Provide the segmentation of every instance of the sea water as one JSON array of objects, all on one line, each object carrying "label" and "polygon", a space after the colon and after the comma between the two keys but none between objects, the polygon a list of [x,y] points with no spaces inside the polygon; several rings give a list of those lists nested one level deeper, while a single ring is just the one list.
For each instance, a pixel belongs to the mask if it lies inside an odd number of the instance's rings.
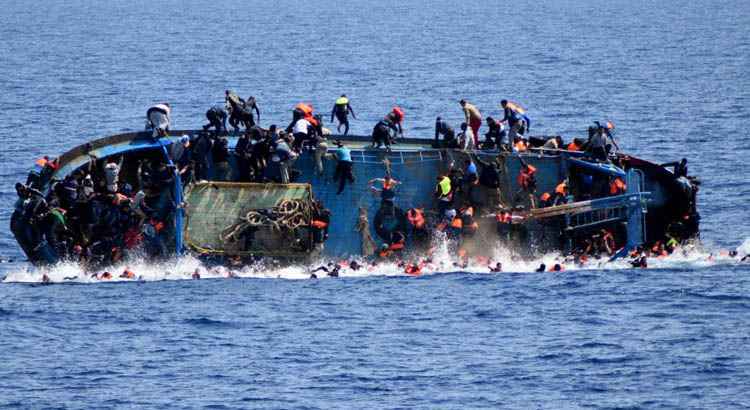
[{"label": "sea water", "polygon": [[[748,336],[750,321],[749,266],[721,255],[721,249],[750,253],[746,121],[750,116],[750,5],[743,1],[563,1],[534,2],[362,1],[312,3],[159,1],[1,2],[0,23],[0,278],[0,408],[741,408],[750,406]],[[364,135],[395,104],[406,109],[405,135],[431,137],[434,118],[439,115],[457,125],[463,117],[457,101],[466,97],[486,115],[500,116],[499,101],[507,97],[528,106],[534,133],[582,136],[591,120],[613,120],[622,150],[659,163],[688,158],[691,174],[701,177],[702,244],[663,260],[650,259],[648,269],[629,269],[627,262],[595,262],[586,268],[535,274],[538,264],[559,261],[558,255],[544,255],[532,261],[515,261],[502,249],[491,251],[507,271],[494,275],[478,264],[459,270],[443,254],[417,278],[392,265],[357,271],[343,270],[340,278],[309,279],[309,265],[279,269],[262,265],[233,270],[207,269],[189,256],[157,265],[135,260],[110,269],[116,275],[128,266],[141,280],[95,281],[73,264],[38,270],[27,266],[8,228],[15,195],[13,187],[41,155],[56,155],[80,143],[111,134],[142,129],[145,110],[153,102],[170,101],[175,128],[198,128],[205,112],[229,88],[259,101],[262,125],[289,123],[291,106],[303,100],[325,114],[339,95],[346,92],[356,113],[351,132]],[[55,285],[38,285],[45,272]],[[203,279],[188,280],[198,268]]]}]

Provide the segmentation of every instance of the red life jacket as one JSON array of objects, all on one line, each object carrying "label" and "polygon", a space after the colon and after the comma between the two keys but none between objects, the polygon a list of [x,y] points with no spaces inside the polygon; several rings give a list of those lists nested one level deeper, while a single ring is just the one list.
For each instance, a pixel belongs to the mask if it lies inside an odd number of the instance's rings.
[{"label": "red life jacket", "polygon": [[567,183],[563,181],[559,184],[557,186],[555,190],[555,193],[561,196],[566,196],[568,192],[568,188]]}]

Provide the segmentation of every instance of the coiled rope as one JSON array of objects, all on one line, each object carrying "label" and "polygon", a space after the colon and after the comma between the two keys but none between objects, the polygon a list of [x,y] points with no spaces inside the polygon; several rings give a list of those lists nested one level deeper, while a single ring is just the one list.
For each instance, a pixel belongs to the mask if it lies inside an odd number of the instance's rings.
[{"label": "coiled rope", "polygon": [[313,207],[308,201],[301,199],[285,200],[274,207],[269,209],[259,210],[251,210],[243,217],[236,222],[222,230],[219,238],[226,243],[238,242],[246,229],[253,227],[268,226],[274,231],[279,232],[285,231],[290,232],[304,226],[308,226],[312,216],[313,211]]}]

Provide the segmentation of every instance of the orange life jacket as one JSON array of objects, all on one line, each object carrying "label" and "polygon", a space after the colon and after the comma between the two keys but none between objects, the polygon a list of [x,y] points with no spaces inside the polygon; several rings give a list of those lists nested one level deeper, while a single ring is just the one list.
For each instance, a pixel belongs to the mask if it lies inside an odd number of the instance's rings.
[{"label": "orange life jacket", "polygon": [[454,217],[450,225],[451,225],[452,228],[461,229],[462,229],[463,225],[463,222],[461,218],[457,216],[455,217]]},{"label": "orange life jacket", "polygon": [[295,106],[295,108],[303,113],[303,118],[309,122],[314,126],[318,126],[318,121],[314,118],[313,113],[314,111],[312,105],[304,103],[300,103]]},{"label": "orange life jacket", "polygon": [[557,185],[555,189],[555,193],[560,195],[561,196],[566,196],[568,192],[568,188],[567,183],[564,181]]},{"label": "orange life jacket", "polygon": [[325,222],[320,220],[313,220],[311,224],[314,228],[319,229],[325,229],[328,225],[329,224]]},{"label": "orange life jacket", "polygon": [[403,121],[405,112],[399,107],[397,106],[392,109],[392,113],[396,122],[396,123],[400,123]]},{"label": "orange life jacket", "polygon": [[410,223],[413,227],[417,229],[421,229],[424,227],[425,223],[424,215],[422,210],[418,208],[412,208],[407,211],[407,218]]},{"label": "orange life jacket", "polygon": [[527,150],[527,145],[524,141],[519,139],[514,145],[515,147],[518,152],[523,152]]},{"label": "orange life jacket", "polygon": [[404,249],[405,246],[403,242],[397,242],[392,244],[387,248],[391,251],[399,251],[403,249]]},{"label": "orange life jacket", "polygon": [[621,178],[617,177],[610,183],[610,194],[612,195],[616,195],[623,194],[626,190],[626,184]]},{"label": "orange life jacket", "polygon": [[567,145],[567,150],[570,151],[580,151],[581,148],[574,142],[572,142]]},{"label": "orange life jacket", "polygon": [[536,168],[531,165],[526,165],[528,167],[522,168],[518,176],[517,181],[519,186],[525,189],[529,188],[536,172]]},{"label": "orange life jacket", "polygon": [[545,192],[541,195],[540,199],[545,202],[550,200],[551,199],[551,195],[547,192]]}]

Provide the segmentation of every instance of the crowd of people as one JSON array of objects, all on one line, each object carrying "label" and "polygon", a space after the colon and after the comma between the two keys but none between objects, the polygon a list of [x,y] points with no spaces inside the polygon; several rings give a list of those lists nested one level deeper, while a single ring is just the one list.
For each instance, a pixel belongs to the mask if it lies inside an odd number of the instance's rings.
[{"label": "crowd of people", "polygon": [[[173,213],[179,206],[173,182],[178,177],[183,187],[200,180],[289,183],[296,179],[295,162],[305,150],[313,156],[316,174],[324,178],[324,161],[335,158],[336,166],[333,178],[338,184],[337,195],[355,182],[351,150],[341,140],[332,140],[330,130],[324,126],[323,117],[308,104],[300,103],[293,108],[291,122],[284,128],[272,123],[267,129],[260,126],[261,111],[255,97],[244,99],[226,89],[223,103],[207,109],[203,131],[191,137],[186,135],[167,147],[167,155],[134,162],[117,155],[101,160],[92,155],[88,164],[53,184],[44,195],[31,180],[16,186],[19,197],[14,214],[14,232],[28,255],[37,254],[41,260],[73,259],[88,265],[102,265],[117,262],[136,249],[146,248],[149,255],[163,255],[169,252],[167,244],[174,235]],[[500,190],[503,168],[498,158],[488,162],[474,154],[476,150],[497,150],[503,152],[523,152],[533,149],[579,151],[590,161],[607,162],[615,160],[611,152],[619,148],[613,137],[614,125],[610,122],[589,127],[587,139],[574,138],[567,143],[560,136],[537,138],[528,136],[531,120],[521,104],[507,100],[501,100],[502,118],[483,117],[476,105],[462,99],[459,103],[465,117],[458,132],[439,116],[435,123],[434,147],[461,149],[468,155],[461,167],[451,163],[447,171],[437,178],[435,186],[436,212],[414,207],[405,213],[409,226],[381,236],[385,243],[375,253],[377,259],[402,261],[405,269],[416,271],[429,264],[429,258],[408,264],[402,257],[408,235],[413,235],[417,243],[426,243],[436,231],[455,244],[460,265],[465,263],[468,254],[461,243],[473,237],[479,229],[480,212],[494,216],[499,239],[508,243],[523,241],[526,234],[522,223],[531,209],[563,205],[570,201],[625,194],[628,188],[621,177],[611,176],[603,188],[584,178],[579,181],[561,180],[552,192],[537,192],[536,168],[519,157],[520,170],[516,180],[519,190],[511,197],[511,204],[504,204]],[[403,136],[404,110],[394,106],[372,129],[372,147],[388,149]],[[615,233],[604,229],[581,241],[572,254],[577,261],[601,255],[613,256],[619,246]],[[170,134],[172,107],[166,102],[151,106],[146,112],[147,126],[156,140]],[[395,193],[401,183],[389,174],[367,182],[373,192],[382,198],[382,208],[393,213]],[[346,135],[350,129],[349,117],[356,119],[350,100],[343,93],[334,103],[330,117]],[[119,178],[125,168],[137,178],[137,191]],[[229,127],[241,133],[232,151],[226,136]],[[46,158],[39,172],[53,172],[58,164]],[[483,142],[478,139],[483,124],[488,128]],[[477,194],[480,186],[488,197],[481,201]],[[494,262],[490,268],[501,270],[501,264]],[[658,244],[668,252],[670,243]],[[640,253],[656,252],[649,248]]]},{"label": "crowd of people", "polygon": [[39,190],[35,180],[41,173],[53,172],[58,165],[56,161],[47,161],[40,165],[39,173],[31,172],[26,184],[16,183],[18,197],[12,217],[11,228],[26,254],[42,261],[73,260],[87,266],[105,265],[118,262],[137,249],[144,249],[150,255],[167,255],[169,238],[174,236],[171,220],[176,204],[172,190],[176,170],[174,166],[161,159],[145,160],[128,166],[134,166],[140,189],[135,191],[132,186],[120,180],[124,157],[113,156],[103,160],[89,154],[88,164],[52,184],[46,195]]}]

